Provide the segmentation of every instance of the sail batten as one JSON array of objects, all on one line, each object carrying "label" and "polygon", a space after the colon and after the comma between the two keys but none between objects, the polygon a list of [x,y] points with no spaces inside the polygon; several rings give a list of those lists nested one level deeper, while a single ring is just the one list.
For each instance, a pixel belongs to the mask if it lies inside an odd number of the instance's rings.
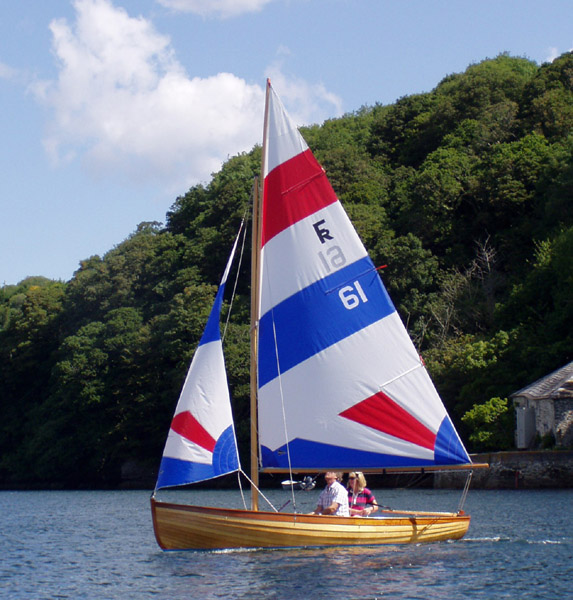
[{"label": "sail batten", "polygon": [[[373,264],[321,167],[270,87],[268,128],[265,146],[270,165],[264,171],[261,254],[261,314],[259,324],[258,367],[258,411],[262,468],[275,468],[288,467],[323,470],[334,463],[347,469],[421,467],[471,463],[469,457]],[[288,423],[282,426],[283,415]]]}]

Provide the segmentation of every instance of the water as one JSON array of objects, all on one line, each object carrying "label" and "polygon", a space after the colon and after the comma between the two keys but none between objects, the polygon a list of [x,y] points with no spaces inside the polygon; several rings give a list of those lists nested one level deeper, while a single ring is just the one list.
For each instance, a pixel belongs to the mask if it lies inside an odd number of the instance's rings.
[{"label": "water", "polygon": [[[465,509],[473,516],[469,532],[464,540],[423,545],[350,548],[191,552],[161,552],[155,542],[151,524],[148,492],[136,491],[106,492],[0,492],[0,598],[35,600],[48,599],[218,599],[373,599],[426,599],[434,597],[447,600],[504,599],[562,599],[571,597],[573,555],[572,490],[552,491],[471,491]],[[396,508],[456,510],[460,493],[452,491],[404,490],[375,491],[379,502]],[[233,493],[199,491],[162,493],[161,499],[185,498],[189,502],[225,505]],[[317,490],[297,494],[297,509],[312,510],[318,494]],[[274,489],[268,495],[279,506],[288,500],[289,493]]]}]

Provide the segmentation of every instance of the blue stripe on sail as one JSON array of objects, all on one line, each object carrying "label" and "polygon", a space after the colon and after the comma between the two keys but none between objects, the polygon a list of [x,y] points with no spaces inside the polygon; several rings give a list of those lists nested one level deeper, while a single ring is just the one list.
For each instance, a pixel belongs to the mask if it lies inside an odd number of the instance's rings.
[{"label": "blue stripe on sail", "polygon": [[[404,467],[418,467],[431,466],[436,463],[432,460],[425,460],[420,458],[370,452],[300,439],[295,439],[289,444],[290,462],[298,468],[307,468],[321,470],[332,468],[354,470],[354,469]],[[286,445],[272,452],[268,447],[261,446],[261,456],[263,468],[289,468],[289,461],[286,450]]]},{"label": "blue stripe on sail", "polygon": [[212,465],[181,460],[163,456],[160,466],[156,489],[175,486],[186,485],[184,484],[210,479],[216,476]]},{"label": "blue stripe on sail", "polygon": [[218,439],[213,452],[211,464],[200,463],[168,457],[163,457],[160,466],[156,489],[167,487],[178,486],[205,480],[236,471],[239,467],[237,449],[233,427],[229,426]]},{"label": "blue stripe on sail", "polygon": [[259,332],[259,387],[263,386],[278,375],[275,347],[275,333],[277,342],[281,372],[285,372],[305,360],[392,313],[395,309],[370,259],[365,257],[296,293],[271,309],[261,318]]},{"label": "blue stripe on sail", "polygon": [[464,464],[471,462],[471,461],[465,449],[461,443],[456,433],[452,423],[448,416],[445,416],[439,429],[435,443],[435,462],[439,465]]},{"label": "blue stripe on sail", "polygon": [[222,283],[219,288],[213,305],[204,331],[199,344],[200,345],[219,340],[221,339],[220,328],[220,315],[225,287],[225,283]]}]

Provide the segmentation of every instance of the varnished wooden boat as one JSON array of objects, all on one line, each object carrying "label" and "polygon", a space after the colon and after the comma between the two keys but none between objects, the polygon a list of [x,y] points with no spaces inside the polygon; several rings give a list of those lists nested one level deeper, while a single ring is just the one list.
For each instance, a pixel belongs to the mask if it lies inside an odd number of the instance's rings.
[{"label": "varnished wooden boat", "polygon": [[258,471],[293,474],[359,470],[370,472],[474,467],[416,350],[363,245],[313,154],[285,111],[269,82],[267,86],[261,183],[254,186],[251,280],[251,492],[251,510],[180,505],[156,500],[155,491],[205,481],[233,472],[245,474],[240,467],[219,325],[223,294],[238,239],[229,258],[207,325],[193,359],[169,431],[151,504],[155,536],[160,547],[167,550],[406,544],[460,539],[467,532],[471,518],[462,513],[380,511],[374,519],[258,511]]},{"label": "varnished wooden boat", "polygon": [[159,546],[165,550],[198,549],[309,547],[318,546],[353,546],[419,543],[461,539],[469,529],[470,517],[462,513],[412,513],[383,510],[379,518],[333,517],[327,516],[230,509],[175,504],[157,501],[152,497],[151,505],[155,535]]}]

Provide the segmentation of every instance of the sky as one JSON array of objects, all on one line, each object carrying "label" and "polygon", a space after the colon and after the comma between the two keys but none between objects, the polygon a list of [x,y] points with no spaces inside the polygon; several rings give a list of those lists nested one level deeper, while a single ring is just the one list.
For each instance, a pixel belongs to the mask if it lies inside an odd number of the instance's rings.
[{"label": "sky", "polygon": [[108,252],[134,232],[142,221],[164,222],[167,211],[193,184],[206,184],[228,158],[251,148],[261,140],[265,81],[268,77],[297,125],[310,125],[376,104],[390,104],[405,95],[432,91],[445,76],[464,71],[469,65],[504,53],[529,59],[540,65],[573,48],[573,1],[567,0],[3,0],[0,9],[0,286],[16,284],[30,275],[68,281],[84,259]]}]

